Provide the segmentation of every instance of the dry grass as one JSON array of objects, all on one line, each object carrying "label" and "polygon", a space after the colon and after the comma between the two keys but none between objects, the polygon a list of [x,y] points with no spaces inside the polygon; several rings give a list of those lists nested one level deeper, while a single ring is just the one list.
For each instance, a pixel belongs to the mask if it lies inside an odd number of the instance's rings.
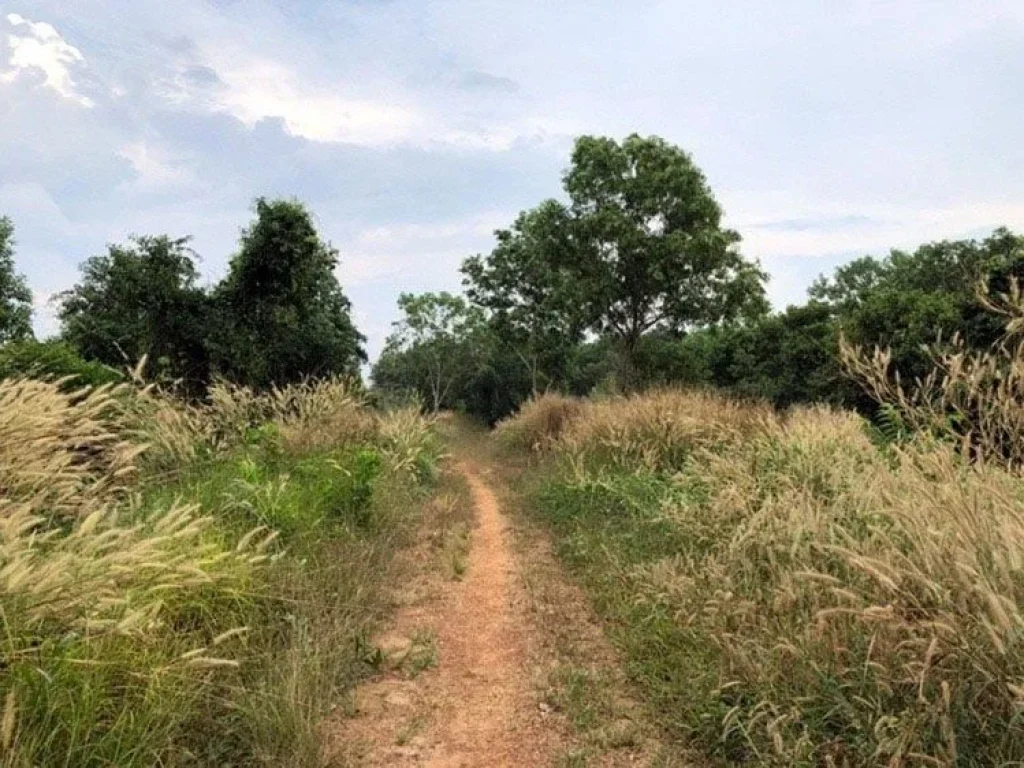
[{"label": "dry grass", "polygon": [[[219,384],[206,405],[187,405],[149,388],[119,387],[62,394],[59,382],[0,381],[0,724],[0,764],[15,766],[68,764],[142,766],[158,764],[319,764],[318,721],[343,685],[351,684],[363,663],[359,642],[376,611],[375,586],[415,504],[417,475],[435,459],[427,422],[408,413],[381,417],[364,408],[361,398],[342,380],[300,384],[263,395]],[[271,519],[293,522],[289,553],[271,543],[278,533],[235,514],[242,479],[255,495],[278,488]],[[289,482],[288,471],[296,471],[303,484]]]},{"label": "dry grass", "polygon": [[0,491],[3,499],[26,503],[34,514],[56,517],[70,517],[90,513],[122,494],[134,475],[140,446],[123,437],[111,421],[119,409],[118,398],[124,389],[104,387],[91,392],[62,393],[58,384],[31,380],[5,380],[0,383]]},{"label": "dry grass", "polygon": [[1024,480],[993,462],[970,461],[952,445],[923,437],[882,453],[869,441],[861,418],[820,408],[780,415],[708,396],[661,392],[632,400],[595,403],[563,433],[560,443],[573,457],[540,502],[563,536],[563,547],[616,630],[662,719],[723,760],[768,765],[997,765],[1024,759]]},{"label": "dry grass", "polygon": [[583,412],[585,406],[581,400],[554,393],[547,393],[525,403],[515,415],[499,423],[495,431],[497,438],[504,444],[510,447],[533,451],[541,451],[546,449],[560,437],[565,428]]},{"label": "dry grass", "polygon": [[1016,478],[990,466],[967,466],[949,446],[898,449],[893,467],[867,442],[856,416],[804,410],[760,437],[738,443],[723,453],[703,452],[692,471],[709,493],[706,505],[669,505],[663,513],[685,536],[700,536],[709,546],[699,559],[672,558],[646,566],[646,592],[671,605],[678,623],[698,630],[720,654],[722,685],[710,695],[739,702],[722,720],[723,733],[785,764],[822,760],[952,764],[964,759],[990,764],[1023,757],[1017,747],[1024,732],[1017,716],[1023,703],[1024,571],[1020,552],[1024,552],[1024,488]]},{"label": "dry grass", "polygon": [[680,467],[694,447],[725,445],[761,430],[772,412],[768,406],[759,407],[739,403],[711,392],[661,389],[635,396],[611,398],[587,402],[575,418],[564,427],[558,441],[558,449],[582,461],[597,461],[621,467],[642,467],[652,470]]}]

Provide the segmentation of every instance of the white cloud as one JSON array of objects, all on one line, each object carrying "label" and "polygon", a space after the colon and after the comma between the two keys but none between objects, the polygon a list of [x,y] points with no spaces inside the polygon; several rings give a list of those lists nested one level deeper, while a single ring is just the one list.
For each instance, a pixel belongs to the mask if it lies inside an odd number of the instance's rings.
[{"label": "white cloud", "polygon": [[25,72],[38,71],[44,75],[44,85],[65,98],[87,108],[94,106],[93,100],[77,91],[71,75],[71,68],[85,63],[85,57],[77,48],[67,43],[52,25],[44,22],[33,22],[15,13],[6,15],[6,20],[16,30],[6,38],[11,52],[8,69],[0,73],[0,82],[12,82]]},{"label": "white cloud", "polygon": [[118,154],[129,162],[138,175],[136,182],[140,188],[148,190],[177,186],[195,181],[193,173],[181,163],[168,156],[166,152],[144,141],[137,141],[122,147]]},{"label": "white cloud", "polygon": [[437,284],[458,283],[460,278],[457,271],[462,259],[473,253],[491,249],[494,230],[508,225],[514,217],[510,213],[488,212],[462,219],[429,224],[404,224],[369,228],[359,233],[349,242],[341,245],[341,275],[346,285],[357,285],[410,274]]},{"label": "white cloud", "polygon": [[56,293],[34,290],[32,303],[33,311],[33,328],[37,338],[46,338],[56,335],[59,331],[59,319],[57,315],[57,310],[54,301]]},{"label": "white cloud", "polygon": [[782,256],[827,257],[839,254],[881,254],[892,248],[913,248],[922,243],[944,239],[957,239],[1004,225],[1016,230],[1024,229],[1024,203],[966,203],[951,207],[869,206],[835,203],[822,206],[790,206],[777,209],[774,214],[746,217],[742,213],[730,222],[744,237],[743,250],[751,256]]},{"label": "white cloud", "polygon": [[423,117],[416,109],[398,104],[391,99],[378,100],[346,95],[335,88],[303,83],[298,75],[286,66],[270,59],[241,55],[237,51],[230,55],[218,54],[213,56],[214,68],[224,87],[217,89],[209,103],[215,110],[229,113],[251,127],[265,118],[281,118],[290,134],[318,142],[347,142],[365,145],[390,144],[405,138],[423,127]]}]

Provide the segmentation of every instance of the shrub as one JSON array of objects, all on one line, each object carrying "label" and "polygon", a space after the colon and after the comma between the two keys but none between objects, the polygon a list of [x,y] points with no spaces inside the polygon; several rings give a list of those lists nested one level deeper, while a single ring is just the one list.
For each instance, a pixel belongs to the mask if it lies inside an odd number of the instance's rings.
[{"label": "shrub", "polygon": [[63,389],[68,390],[84,387],[95,387],[122,382],[126,378],[121,372],[100,363],[84,360],[68,345],[59,341],[49,340],[45,341],[26,340],[8,343],[0,347],[0,379],[21,378],[27,377],[51,381],[63,381]]}]

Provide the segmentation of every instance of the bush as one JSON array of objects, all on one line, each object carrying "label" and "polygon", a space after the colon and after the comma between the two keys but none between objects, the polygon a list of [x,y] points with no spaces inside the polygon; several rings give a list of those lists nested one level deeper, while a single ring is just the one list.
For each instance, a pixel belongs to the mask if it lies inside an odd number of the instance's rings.
[{"label": "bush", "polygon": [[52,381],[65,380],[63,389],[68,390],[83,387],[97,387],[124,381],[124,375],[116,370],[100,363],[84,360],[68,344],[53,340],[44,341],[26,340],[8,343],[0,347],[0,379],[21,378],[27,377]]}]

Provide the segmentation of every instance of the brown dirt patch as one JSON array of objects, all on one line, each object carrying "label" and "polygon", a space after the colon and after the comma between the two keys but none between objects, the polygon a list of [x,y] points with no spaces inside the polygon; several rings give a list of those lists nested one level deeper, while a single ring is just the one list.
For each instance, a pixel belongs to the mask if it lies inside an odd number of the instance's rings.
[{"label": "brown dirt patch", "polygon": [[432,586],[417,582],[396,617],[392,630],[379,640],[387,673],[356,690],[353,717],[332,723],[328,729],[327,752],[337,762],[370,766],[537,766],[550,764],[564,738],[556,718],[551,718],[534,685],[527,639],[531,621],[511,545],[509,525],[492,491],[473,464],[465,462],[458,466],[468,483],[473,502],[475,521],[462,582],[446,582],[440,573],[426,579]]}]

